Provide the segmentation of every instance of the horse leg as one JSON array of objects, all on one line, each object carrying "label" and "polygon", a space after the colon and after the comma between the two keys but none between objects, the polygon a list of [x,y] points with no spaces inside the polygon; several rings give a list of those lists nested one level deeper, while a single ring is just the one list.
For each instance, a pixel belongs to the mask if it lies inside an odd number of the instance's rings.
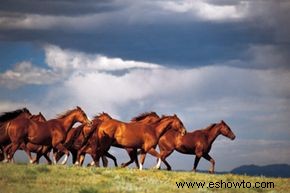
[{"label": "horse leg", "polygon": [[[135,161],[137,168],[139,168],[139,165],[137,155],[137,149],[127,148],[126,149],[126,150],[130,157],[130,160],[128,162],[124,163],[121,164],[121,167],[126,167]],[[137,158],[137,162],[136,160]]]},{"label": "horse leg", "polygon": [[203,154],[196,154],[194,165],[193,170],[193,172],[196,172],[196,169],[202,155]]},{"label": "horse leg", "polygon": [[27,149],[29,148],[27,148],[25,143],[21,143],[20,147],[19,148],[25,151],[25,152],[29,158],[29,161],[32,165],[34,162],[35,158],[32,158],[30,150]]},{"label": "horse leg", "polygon": [[213,174],[214,173],[215,161],[209,154],[206,154],[202,156],[211,163],[211,167],[209,171],[209,173]]},{"label": "horse leg", "polygon": [[166,160],[167,157],[170,156],[173,151],[174,150],[167,151],[161,150],[160,153],[161,159],[166,166],[167,168],[167,170],[171,170],[171,166],[170,165]]},{"label": "horse leg", "polygon": [[143,165],[146,157],[146,152],[145,151],[141,149],[141,152],[139,164],[139,170],[142,170],[143,169]]},{"label": "horse leg", "polygon": [[72,159],[72,164],[75,164],[77,160],[77,154],[78,154],[77,150],[71,149]]},{"label": "horse leg", "polygon": [[8,154],[12,145],[13,144],[10,144],[5,147],[3,149],[4,158],[3,163],[8,163],[9,162],[8,158]]},{"label": "horse leg", "polygon": [[147,152],[150,153],[153,157],[154,155],[157,159],[158,157],[158,160],[156,166],[154,168],[156,169],[160,169],[161,163],[161,157],[159,153],[153,148],[152,148]]},{"label": "horse leg", "polygon": [[57,151],[59,151],[55,148],[53,148],[53,157],[52,155],[53,159],[53,164],[58,164],[56,163],[60,160],[56,160],[57,155]]},{"label": "horse leg", "polygon": [[103,155],[105,156],[101,156],[102,161],[103,165],[103,167],[108,167],[108,160],[105,155],[107,154]]},{"label": "horse leg", "polygon": [[47,161],[47,162],[50,166],[52,163],[51,159],[50,158],[50,151],[47,151],[47,152],[43,154],[43,155]]},{"label": "horse leg", "polygon": [[70,154],[68,150],[67,150],[63,144],[59,143],[56,147],[58,150],[59,151],[64,153],[65,154],[65,158],[64,159],[61,163],[63,165],[65,165],[67,162],[68,158]]},{"label": "horse leg", "polygon": [[21,144],[22,143],[12,143],[11,145],[11,149],[10,147],[9,152],[7,158],[8,158],[8,162],[13,162],[13,157],[15,153]]},{"label": "horse leg", "polygon": [[61,152],[59,151],[55,153],[55,159],[57,163],[63,156],[64,154],[64,152]]},{"label": "horse leg", "polygon": [[118,167],[117,161],[116,157],[111,154],[108,152],[107,153],[106,151],[105,156],[113,160],[114,162],[115,167]]}]

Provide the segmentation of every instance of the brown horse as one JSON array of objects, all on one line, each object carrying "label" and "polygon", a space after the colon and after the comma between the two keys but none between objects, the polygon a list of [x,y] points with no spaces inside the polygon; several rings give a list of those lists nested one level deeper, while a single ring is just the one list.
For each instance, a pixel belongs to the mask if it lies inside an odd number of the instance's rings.
[{"label": "brown horse", "polygon": [[186,133],[186,129],[184,128],[183,124],[176,115],[173,116],[164,116],[157,121],[153,123],[149,124],[145,124],[137,122],[128,123],[122,122],[112,118],[101,122],[97,132],[98,134],[98,147],[96,153],[94,157],[94,161],[97,161],[104,153],[108,151],[112,144],[117,144],[122,147],[127,148],[137,149],[141,149],[140,170],[142,170],[142,166],[144,162],[146,153],[149,153],[155,157],[159,158],[156,168],[160,168],[161,158],[160,154],[153,148],[157,145],[159,139],[167,130],[172,129],[180,132],[182,136]]},{"label": "brown horse", "polygon": [[[45,157],[48,163],[48,164],[52,164],[52,162],[49,156],[51,149],[52,149],[51,146],[37,145],[32,143],[28,143],[26,144],[22,143],[20,147],[20,149],[24,149],[24,145],[25,146],[27,147],[25,149],[29,151],[25,153],[29,154],[28,155],[31,163],[39,163],[39,159],[43,156]],[[43,116],[41,112],[40,111],[38,115],[33,115],[29,118],[32,120],[38,122],[45,122],[46,120],[44,116]],[[30,152],[33,152],[37,154],[34,160],[33,158],[32,160],[31,156]]]},{"label": "brown horse", "polygon": [[62,165],[66,163],[69,156],[69,151],[65,147],[63,143],[65,142],[67,132],[68,132],[77,121],[83,124],[91,124],[83,110],[79,107],[75,108],[75,109],[68,111],[54,119],[49,120],[44,122],[39,122],[26,118],[15,118],[11,123],[9,127],[8,132],[10,139],[12,143],[12,146],[9,152],[9,158],[12,158],[15,152],[19,147],[23,143],[27,143],[29,142],[34,144],[48,146],[52,146],[54,150],[54,155],[58,151],[62,152],[66,154],[66,156],[62,163]]},{"label": "brown horse", "polygon": [[[91,128],[94,128],[97,123],[95,118],[92,121],[92,126],[85,125],[83,124],[71,129],[67,134],[67,139],[66,137],[65,145],[72,155],[72,163],[76,165],[80,164],[81,165],[83,164],[85,153],[91,154],[92,148],[91,150],[92,143],[93,145],[92,141],[89,141],[89,137],[90,139],[93,134],[93,130],[92,132]],[[105,155],[113,160],[116,167],[118,166],[116,158],[112,155],[108,153],[108,154]],[[80,162],[77,163],[78,151],[83,148],[81,157]],[[104,167],[107,167],[108,163],[108,162],[104,155],[102,158]],[[63,155],[63,153],[59,152],[56,156],[56,161],[58,161]]]},{"label": "brown horse", "polygon": [[0,152],[2,158],[1,161],[4,160],[5,162],[9,161],[6,156],[7,154],[7,149],[9,149],[9,145],[11,144],[11,141],[8,134],[7,129],[9,127],[11,120],[13,120],[16,118],[30,118],[31,116],[31,114],[27,108],[23,108],[14,111],[8,112],[4,112],[0,117]]},{"label": "brown horse", "polygon": [[[101,122],[107,120],[111,118],[108,114],[104,113],[94,117],[92,121],[92,125],[89,129],[87,126],[84,126],[82,130],[83,132],[82,136],[81,136],[77,139],[75,143],[79,143],[79,146],[77,150],[77,158],[75,164],[76,165],[82,165],[85,157],[85,154],[89,154],[93,157],[96,153],[98,137],[97,136],[97,130]],[[107,168],[108,162],[107,158],[106,157],[110,158],[113,160],[116,167],[118,166],[116,158],[108,152],[107,152],[102,156],[103,166]],[[99,162],[92,161],[88,166],[92,166],[95,165],[99,166]]]},{"label": "brown horse", "polygon": [[[147,112],[131,119],[131,123],[135,123],[137,122],[145,124],[149,124],[155,122],[161,118],[154,112]],[[137,149],[123,147],[116,143],[113,143],[112,146],[120,148],[124,148],[127,152],[130,158],[129,162],[123,163],[122,162],[122,167],[126,167],[127,166],[135,161],[137,167],[139,167],[139,165],[137,155]],[[96,131],[98,126],[100,125],[100,122],[112,119],[107,113],[102,113],[100,114],[94,118],[92,128]],[[78,159],[82,162],[84,157],[84,153],[90,153],[88,154],[94,153],[91,147],[93,146],[92,144],[96,145],[97,138],[96,134],[91,137],[90,142],[85,148],[85,149],[89,149],[89,151],[83,152],[83,150],[78,151],[83,155]],[[115,165],[116,166],[117,166],[116,159],[115,157],[107,152],[106,153],[106,157],[110,158],[114,161]],[[102,158],[103,164],[108,162],[107,161],[104,155]],[[92,161],[90,164],[91,166],[94,165],[99,164]]]},{"label": "brown horse", "polygon": [[160,139],[158,145],[159,145],[160,153],[162,160],[165,164],[167,166],[167,170],[171,170],[171,166],[169,164],[165,159],[175,150],[181,153],[186,154],[195,154],[196,156],[194,164],[193,171],[196,171],[197,166],[201,157],[202,157],[211,162],[211,167],[209,171],[210,173],[214,173],[214,169],[215,163],[214,159],[209,155],[212,145],[215,140],[220,134],[233,140],[235,139],[235,136],[228,125],[223,121],[219,122],[221,123],[216,123],[211,125],[204,129],[190,132],[183,136],[179,135],[179,133],[173,130],[167,131]]}]

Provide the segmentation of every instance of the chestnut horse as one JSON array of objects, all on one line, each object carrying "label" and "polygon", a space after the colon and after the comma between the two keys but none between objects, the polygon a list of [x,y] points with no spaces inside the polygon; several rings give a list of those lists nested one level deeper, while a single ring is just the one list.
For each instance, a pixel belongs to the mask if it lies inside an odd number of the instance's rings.
[{"label": "chestnut horse", "polygon": [[31,114],[27,108],[23,108],[14,111],[8,112],[4,112],[0,117],[0,146],[1,162],[2,160],[6,161],[4,162],[9,161],[6,156],[7,154],[7,149],[9,149],[9,145],[11,144],[11,140],[10,139],[7,131],[7,127],[9,127],[10,123],[10,121],[18,117],[19,118],[27,118],[31,117]]},{"label": "chestnut horse", "polygon": [[54,150],[54,157],[58,150],[66,154],[66,156],[62,163],[62,165],[66,163],[69,156],[69,151],[65,147],[63,143],[65,142],[67,132],[68,132],[77,121],[83,124],[91,124],[83,110],[79,107],[75,108],[75,109],[68,111],[54,119],[49,120],[44,122],[39,122],[26,118],[15,118],[11,123],[9,127],[8,132],[10,139],[12,143],[12,146],[9,152],[9,158],[12,158],[15,152],[22,143],[27,143],[29,142],[37,145],[52,146]]},{"label": "chestnut horse", "polygon": [[167,170],[171,170],[171,166],[169,164],[165,159],[175,150],[181,153],[186,154],[191,154],[196,155],[194,164],[193,171],[196,171],[197,166],[201,157],[202,157],[211,162],[211,167],[209,171],[210,173],[214,173],[214,169],[215,163],[214,159],[209,155],[212,145],[215,140],[220,134],[233,140],[235,139],[235,136],[228,125],[223,121],[219,123],[212,124],[205,129],[189,132],[183,136],[179,135],[179,133],[173,130],[167,131],[160,139],[158,145],[159,145],[160,153],[162,160],[165,164],[167,166]]},{"label": "chestnut horse", "polygon": [[[147,112],[131,119],[131,123],[135,122],[136,123],[137,122],[145,124],[149,124],[155,122],[160,119],[158,115],[154,112]],[[113,143],[112,146],[120,148],[124,148],[127,152],[130,158],[129,162],[123,163],[122,162],[122,167],[126,167],[127,166],[135,161],[137,167],[139,168],[139,165],[137,155],[137,149],[123,147],[117,144],[118,143]],[[80,150],[81,157],[79,159],[81,164],[84,158],[84,153],[89,153],[90,154],[94,153],[92,149],[94,149],[92,144],[96,145],[97,138],[96,134],[91,137],[90,142],[84,149],[90,149],[88,150],[90,151],[87,150],[83,152],[85,150]],[[106,113],[102,113],[100,114],[94,118],[92,128],[96,131],[98,126],[99,126],[101,121],[103,121],[113,119]],[[110,158],[114,161],[115,165],[116,166],[117,166],[116,159],[115,157],[107,152],[106,153],[106,157]],[[106,158],[102,155],[102,159],[104,166],[105,166],[107,162]],[[96,164],[99,165],[93,161],[90,164],[91,166]]]},{"label": "chestnut horse", "polygon": [[[91,128],[86,127],[85,125],[82,131],[83,131],[83,139],[81,136],[81,144],[78,149],[77,154],[77,160],[74,165],[82,165],[85,157],[85,154],[90,154],[93,158],[96,153],[97,145],[98,138],[97,133],[98,128],[101,123],[101,122],[112,118],[108,115],[109,114],[103,113],[99,115],[94,117]],[[107,167],[108,163],[107,158],[106,160],[105,156],[112,159],[113,160],[116,167],[118,166],[116,158],[108,152],[104,152],[106,153],[102,156],[103,166]],[[95,165],[99,166],[99,162],[92,161],[88,166],[92,166]]]},{"label": "chestnut horse", "polygon": [[[29,162],[34,163],[39,163],[39,160],[41,156],[44,156],[48,163],[48,164],[52,164],[52,162],[49,156],[51,149],[52,149],[51,146],[38,145],[31,143],[27,143],[26,146],[26,150],[28,150],[28,152],[26,152],[28,155],[31,161]],[[38,122],[45,122],[46,120],[44,116],[43,116],[41,112],[40,111],[38,115],[33,115],[29,118],[32,120]],[[30,151],[31,152],[33,152],[37,154],[34,160],[31,159]],[[24,142],[22,145],[21,143],[20,149],[24,149],[23,146],[25,146]]]},{"label": "chestnut horse", "polygon": [[[95,128],[97,123],[97,119],[93,119],[92,122],[92,126],[90,127],[87,125],[82,124],[77,127],[73,128],[67,133],[67,137],[65,143],[65,145],[72,155],[72,163],[78,165],[78,163],[82,166],[84,159],[84,157],[83,157],[86,153],[91,154],[92,149],[91,146],[96,142],[89,141],[92,136],[94,131],[91,130],[91,128]],[[116,167],[118,166],[116,158],[112,155],[108,153],[105,155],[113,160]],[[77,163],[76,163],[78,155],[78,151],[83,148],[81,157],[81,161]],[[102,158],[104,167],[107,167],[108,163],[108,162],[104,155]],[[56,161],[58,161],[63,155],[63,153],[59,152],[56,156]]]},{"label": "chestnut horse", "polygon": [[157,144],[160,138],[167,130],[172,129],[180,132],[182,136],[186,133],[186,129],[184,128],[183,124],[175,114],[174,116],[164,116],[155,122],[150,124],[145,124],[137,122],[125,123],[112,118],[101,122],[100,126],[99,126],[97,131],[98,135],[98,147],[96,153],[93,157],[94,157],[94,161],[98,161],[101,156],[108,151],[112,144],[117,144],[123,148],[141,149],[140,170],[142,170],[142,166],[144,162],[146,153],[149,153],[155,157],[159,158],[157,163],[156,168],[159,168],[161,163],[161,156],[154,148]]}]

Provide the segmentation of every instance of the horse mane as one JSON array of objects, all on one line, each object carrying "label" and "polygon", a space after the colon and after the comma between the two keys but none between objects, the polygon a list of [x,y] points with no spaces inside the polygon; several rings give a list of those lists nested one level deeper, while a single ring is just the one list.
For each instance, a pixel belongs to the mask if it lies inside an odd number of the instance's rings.
[{"label": "horse mane", "polygon": [[72,112],[76,110],[76,108],[74,109],[68,110],[62,113],[57,115],[56,119],[61,119],[65,117]]},{"label": "horse mane", "polygon": [[107,113],[103,112],[101,113],[97,114],[99,115],[94,116],[94,119],[97,119],[101,117],[101,116],[105,116],[111,119],[113,118]]},{"label": "horse mane", "polygon": [[20,114],[25,112],[31,114],[27,108],[21,108],[23,109],[18,109],[14,111],[9,112],[5,112],[1,114],[3,115],[0,115],[0,122],[4,122],[12,119],[15,118],[20,115]]},{"label": "horse mane", "polygon": [[205,128],[201,130],[209,130],[217,125],[216,123],[213,123],[211,124]]},{"label": "horse mane", "polygon": [[131,121],[131,122],[143,120],[144,118],[150,115],[154,115],[159,116],[155,113],[157,112],[146,112],[144,113],[143,113],[137,116],[132,118]]}]

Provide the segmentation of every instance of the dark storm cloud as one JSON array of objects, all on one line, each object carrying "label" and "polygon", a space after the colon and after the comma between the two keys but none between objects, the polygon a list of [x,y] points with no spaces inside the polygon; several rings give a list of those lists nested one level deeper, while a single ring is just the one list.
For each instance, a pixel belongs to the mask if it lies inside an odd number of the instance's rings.
[{"label": "dark storm cloud", "polygon": [[[190,13],[177,13],[162,9],[160,5],[168,1],[150,1],[130,3],[126,1],[89,1],[85,3],[79,1],[39,1],[29,0],[26,5],[21,6],[24,1],[20,1],[13,6],[6,2],[0,9],[4,12],[2,24],[0,20],[0,41],[23,41],[35,43],[52,44],[62,47],[92,53],[98,53],[113,57],[157,63],[165,65],[188,67],[219,64],[249,68],[268,68],[272,66],[271,61],[276,62],[274,66],[287,67],[287,53],[290,52],[287,42],[289,42],[289,28],[286,21],[289,16],[289,3],[285,1],[278,3],[274,1],[244,1],[246,9],[238,20],[232,20],[225,17],[217,22],[198,18]],[[241,1],[224,1],[203,1],[209,5],[226,6],[239,6]],[[266,54],[265,58],[266,64],[261,64],[262,53]],[[43,16],[35,17],[28,14],[42,14]],[[267,60],[272,55],[276,60]],[[105,13],[100,15],[96,14],[100,12]],[[41,6],[41,2],[47,6]]]},{"label": "dark storm cloud", "polygon": [[8,13],[29,14],[52,15],[59,15],[74,16],[86,14],[96,13],[107,12],[119,9],[122,7],[111,0],[97,0],[99,1],[92,0],[88,0],[84,1],[78,0],[70,1],[72,0],[41,0],[43,1],[35,0],[11,0],[7,1],[1,1],[0,12]]}]

